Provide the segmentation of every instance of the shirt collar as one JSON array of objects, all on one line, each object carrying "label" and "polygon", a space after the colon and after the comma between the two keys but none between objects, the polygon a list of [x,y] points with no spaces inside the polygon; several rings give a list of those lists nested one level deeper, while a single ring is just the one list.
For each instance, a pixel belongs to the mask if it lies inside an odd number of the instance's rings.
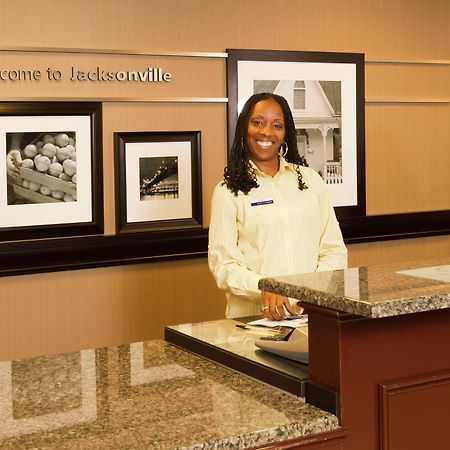
[{"label": "shirt collar", "polygon": [[294,170],[291,163],[287,162],[284,158],[285,157],[280,157],[279,170],[279,172],[285,172],[283,171],[288,170],[292,171]]},{"label": "shirt collar", "polygon": [[[279,159],[279,169],[278,173],[282,173],[286,171],[287,170],[294,171],[292,164],[291,164],[284,159],[284,157],[280,156]],[[258,167],[256,166],[252,160],[249,160],[250,164],[255,170],[259,175],[265,175],[264,173],[260,171]]]}]

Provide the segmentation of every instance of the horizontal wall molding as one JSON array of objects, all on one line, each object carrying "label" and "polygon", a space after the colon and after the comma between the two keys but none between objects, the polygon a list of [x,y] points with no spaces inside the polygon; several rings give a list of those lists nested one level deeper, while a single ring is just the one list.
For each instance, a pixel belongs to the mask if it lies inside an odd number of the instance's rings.
[{"label": "horizontal wall molding", "polygon": [[0,98],[1,102],[15,101],[28,101],[26,102],[35,101],[70,102],[77,101],[93,102],[114,103],[120,102],[137,103],[135,102],[144,103],[227,103],[229,98],[223,97],[189,97],[155,98],[152,99],[135,97],[131,98],[123,97],[125,98],[117,97],[65,97],[61,98],[39,97],[17,97],[7,98]]},{"label": "horizontal wall molding", "polygon": [[[59,98],[41,97],[11,97],[13,98],[2,97],[0,101],[4,102],[13,101],[47,101],[58,102],[81,101],[92,102],[115,103],[228,103],[228,98],[224,97],[188,97],[158,98],[148,99],[150,98],[126,97],[64,97]],[[420,103],[424,104],[431,103],[445,104],[450,103],[450,99],[411,98],[365,98],[365,104],[374,103]]]},{"label": "horizontal wall molding", "polygon": [[401,59],[379,58],[365,58],[365,63],[368,64],[411,64],[416,65],[420,64],[425,65],[450,65],[450,60],[405,60]]},{"label": "horizontal wall molding", "polygon": [[[84,48],[65,47],[23,46],[0,46],[0,52],[19,52],[42,53],[58,53],[81,54],[94,54],[111,55],[134,56],[160,56],[183,57],[216,58],[228,58],[227,52],[203,52],[181,51],[164,51],[148,50],[126,49]],[[415,65],[419,64],[424,65],[450,65],[450,60],[414,60],[391,58],[385,58],[381,57],[375,58],[365,57],[365,64],[410,64]]]},{"label": "horizontal wall molding", "polygon": [[366,98],[365,101],[367,103],[441,103],[445,104],[446,103],[450,103],[450,99],[442,98],[444,99],[436,98],[437,99],[429,98]]},{"label": "horizontal wall molding", "polygon": [[70,48],[72,47],[43,47],[21,46],[0,46],[0,52],[50,53],[90,54],[114,55],[129,56],[162,56],[185,57],[218,58],[226,58],[228,53],[214,52],[198,52],[176,51],[158,51],[150,50],[108,49]]}]

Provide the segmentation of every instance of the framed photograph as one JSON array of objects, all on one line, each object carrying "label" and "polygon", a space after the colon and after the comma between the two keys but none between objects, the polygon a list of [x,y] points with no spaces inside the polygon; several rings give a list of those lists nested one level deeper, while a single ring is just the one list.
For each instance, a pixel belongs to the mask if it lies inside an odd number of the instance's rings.
[{"label": "framed photograph", "polygon": [[364,66],[364,55],[353,53],[312,52],[294,51],[237,50],[227,50],[228,139],[231,148],[238,115],[247,99],[255,93],[270,92],[285,97],[292,111],[296,128],[299,153],[306,158],[308,164],[320,174],[328,186],[333,205],[339,218],[364,217],[366,205],[365,192]]},{"label": "framed photograph", "polygon": [[115,133],[116,191],[116,232],[121,233],[201,228],[202,224],[200,131],[177,131],[175,132],[131,132]]},{"label": "framed photograph", "polygon": [[77,102],[0,102],[0,164],[4,169],[0,171],[0,240],[9,241],[97,234],[103,233],[103,197],[101,128],[102,120],[101,103]]}]

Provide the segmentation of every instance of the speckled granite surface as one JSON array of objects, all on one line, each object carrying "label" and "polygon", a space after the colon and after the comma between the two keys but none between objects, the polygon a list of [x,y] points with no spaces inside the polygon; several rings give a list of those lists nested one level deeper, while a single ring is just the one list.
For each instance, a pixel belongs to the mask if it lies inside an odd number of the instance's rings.
[{"label": "speckled granite surface", "polygon": [[86,350],[79,352],[0,363],[0,449],[7,449],[88,449],[244,449],[338,428],[337,417],[302,402],[302,400],[174,347],[162,341],[151,341],[123,346]]},{"label": "speckled granite surface", "polygon": [[[450,258],[445,258],[387,265],[382,265],[308,274],[286,276],[262,279],[259,284],[260,289],[281,294],[313,304],[371,318],[379,318],[446,308],[450,308],[450,283],[445,281],[450,270]],[[426,277],[429,271],[432,275],[434,271],[437,275],[441,274],[440,280]],[[432,270],[415,271],[407,274],[398,272],[411,271],[420,268],[428,268]]]}]

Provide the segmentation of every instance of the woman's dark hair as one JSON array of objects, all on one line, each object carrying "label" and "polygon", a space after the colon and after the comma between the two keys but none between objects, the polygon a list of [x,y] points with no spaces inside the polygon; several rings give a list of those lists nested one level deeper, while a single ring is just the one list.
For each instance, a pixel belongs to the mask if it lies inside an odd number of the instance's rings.
[{"label": "woman's dark hair", "polygon": [[283,113],[285,125],[285,141],[288,147],[288,152],[284,157],[288,162],[293,163],[298,177],[298,185],[300,190],[307,189],[302,177],[299,166],[309,166],[305,158],[299,155],[298,151],[295,126],[292,113],[286,100],[284,97],[270,93],[259,93],[252,96],[248,99],[239,115],[236,126],[234,139],[229,156],[228,166],[224,170],[224,182],[229,190],[237,195],[240,190],[246,195],[253,188],[258,188],[255,171],[250,162],[247,141],[247,133],[250,117],[256,104],[261,101],[271,99],[275,100],[280,106]]}]

